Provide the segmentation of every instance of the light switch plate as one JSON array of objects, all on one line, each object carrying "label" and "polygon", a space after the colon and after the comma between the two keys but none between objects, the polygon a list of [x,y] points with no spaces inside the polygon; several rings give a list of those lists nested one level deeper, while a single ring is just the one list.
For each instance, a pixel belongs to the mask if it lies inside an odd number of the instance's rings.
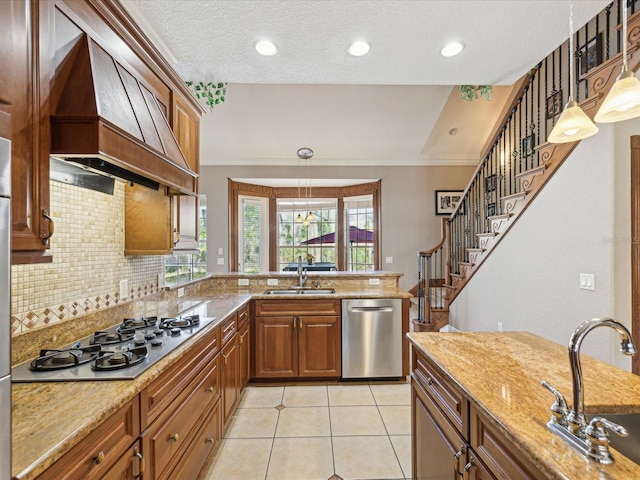
[{"label": "light switch plate", "polygon": [[216,260],[217,265],[224,265],[225,261],[224,263],[224,257],[218,257]]},{"label": "light switch plate", "polygon": [[217,252],[218,255],[223,255],[224,252],[223,247],[218,247]]},{"label": "light switch plate", "polygon": [[580,289],[589,290],[595,290],[595,274],[580,273],[580,284],[579,282]]},{"label": "light switch plate", "polygon": [[165,279],[164,274],[160,273],[157,277],[158,287],[160,289],[164,288],[165,284]]},{"label": "light switch plate", "polygon": [[277,286],[278,284],[278,279],[276,278],[271,278],[267,279],[267,285],[270,286]]},{"label": "light switch plate", "polygon": [[179,287],[177,293],[177,297],[183,297],[185,293],[184,287]]},{"label": "light switch plate", "polygon": [[119,291],[120,299],[125,299],[129,297],[128,288],[128,281],[129,280],[125,279],[119,282]]},{"label": "light switch plate", "polygon": [[249,279],[238,279],[238,286],[249,286]]},{"label": "light switch plate", "polygon": [[385,258],[385,263],[388,264],[393,264],[393,257],[389,256],[388,256],[386,257]]}]

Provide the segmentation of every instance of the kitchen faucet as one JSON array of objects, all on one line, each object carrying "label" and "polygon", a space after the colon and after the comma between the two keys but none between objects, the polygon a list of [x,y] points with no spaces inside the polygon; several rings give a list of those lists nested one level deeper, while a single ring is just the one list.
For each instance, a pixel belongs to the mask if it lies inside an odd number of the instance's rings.
[{"label": "kitchen faucet", "polygon": [[297,272],[298,278],[298,287],[303,288],[306,283],[307,279],[307,275],[306,271],[303,270],[302,263],[302,258],[300,255],[298,258]]},{"label": "kitchen faucet", "polygon": [[623,427],[601,417],[594,417],[588,425],[584,413],[584,397],[580,356],[580,351],[582,343],[587,334],[597,327],[604,326],[612,328],[619,334],[621,341],[621,352],[626,355],[635,355],[637,351],[632,341],[630,331],[620,323],[610,318],[594,318],[583,323],[576,328],[569,340],[568,352],[572,378],[572,407],[569,411],[565,400],[561,393],[544,380],[540,383],[554,395],[556,400],[551,407],[552,417],[547,426],[565,440],[584,454],[602,464],[609,464],[614,461],[609,451],[609,439],[605,427],[623,437],[629,436],[627,430]]},{"label": "kitchen faucet", "polygon": [[586,335],[594,329],[601,326],[605,326],[613,328],[619,335],[621,339],[621,352],[626,355],[635,355],[636,351],[635,347],[631,339],[631,335],[625,326],[614,320],[609,318],[595,318],[585,322],[578,326],[571,336],[568,349],[572,378],[572,408],[567,417],[567,425],[570,431],[575,435],[582,435],[586,426],[586,420],[584,416],[584,396],[582,380],[582,372],[580,358],[580,351],[581,345]]}]

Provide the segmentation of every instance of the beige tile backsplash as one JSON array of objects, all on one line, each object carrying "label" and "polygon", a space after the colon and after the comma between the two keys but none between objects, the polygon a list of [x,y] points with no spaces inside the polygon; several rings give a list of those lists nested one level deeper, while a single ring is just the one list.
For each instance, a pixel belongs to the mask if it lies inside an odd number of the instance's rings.
[{"label": "beige tile backsplash", "polygon": [[124,183],[116,182],[114,196],[52,181],[51,186],[51,212],[55,222],[55,233],[51,240],[52,264],[15,265],[11,268],[12,335],[85,314],[124,302],[119,295],[119,281],[128,279],[129,299],[138,299],[158,292],[157,277],[163,270],[164,256],[124,256]]}]

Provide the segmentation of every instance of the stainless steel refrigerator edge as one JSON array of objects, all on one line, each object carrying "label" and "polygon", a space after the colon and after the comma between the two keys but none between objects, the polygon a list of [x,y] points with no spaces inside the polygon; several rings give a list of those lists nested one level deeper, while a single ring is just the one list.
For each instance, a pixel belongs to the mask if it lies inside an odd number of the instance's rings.
[{"label": "stainless steel refrigerator edge", "polygon": [[10,369],[10,293],[11,213],[10,202],[11,180],[11,164],[10,141],[0,137],[0,426],[0,476],[0,480],[9,480],[11,476],[11,385]]},{"label": "stainless steel refrigerator edge", "polygon": [[367,378],[389,378],[402,376],[402,299],[343,299],[342,304],[342,378],[346,379]]}]

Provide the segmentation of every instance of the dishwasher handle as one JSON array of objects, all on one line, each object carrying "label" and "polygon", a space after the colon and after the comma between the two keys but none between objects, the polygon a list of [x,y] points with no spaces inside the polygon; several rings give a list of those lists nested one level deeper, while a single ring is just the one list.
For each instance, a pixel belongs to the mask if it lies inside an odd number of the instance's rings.
[{"label": "dishwasher handle", "polygon": [[349,307],[349,310],[353,312],[393,312],[393,307],[391,306],[362,306],[360,307]]}]

